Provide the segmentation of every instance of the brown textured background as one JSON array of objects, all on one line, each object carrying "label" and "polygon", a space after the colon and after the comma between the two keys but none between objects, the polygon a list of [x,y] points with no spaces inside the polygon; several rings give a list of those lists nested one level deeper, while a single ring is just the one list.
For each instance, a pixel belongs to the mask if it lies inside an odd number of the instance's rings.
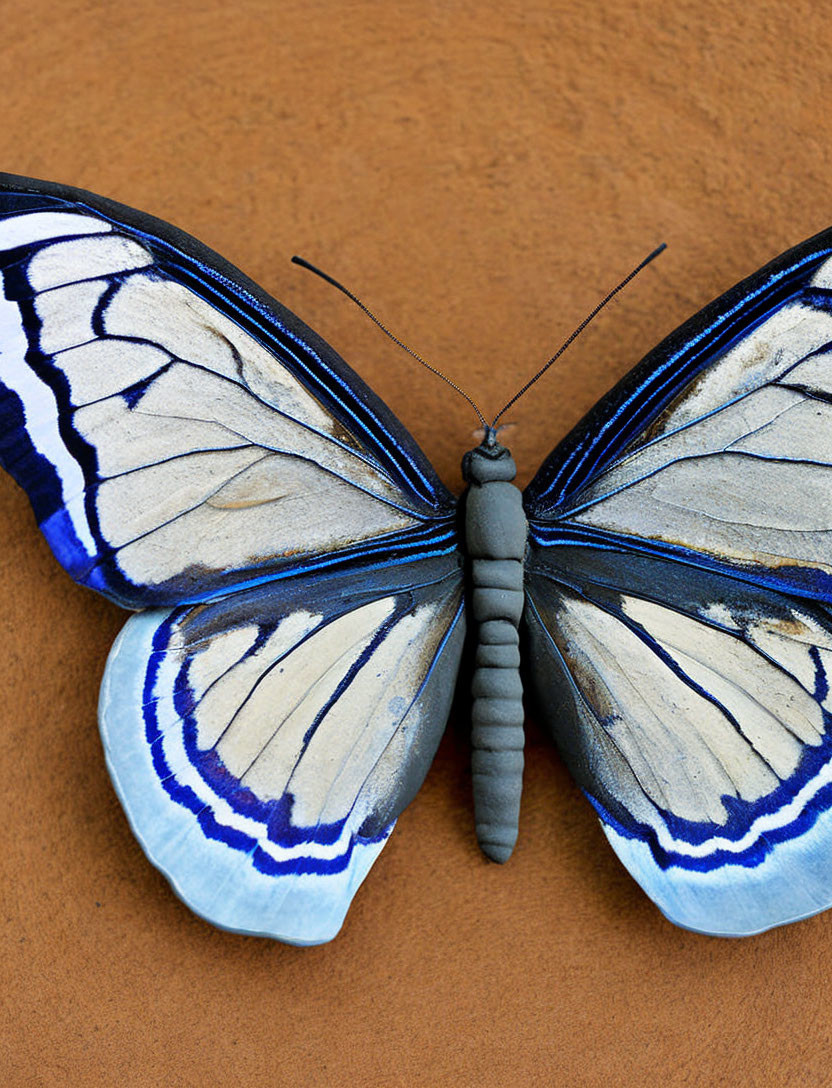
[{"label": "brown textured background", "polygon": [[[348,282],[403,336],[462,383],[492,414],[612,285],[661,239],[671,247],[581,339],[555,372],[513,411],[511,441],[524,483],[558,438],[641,355],[692,312],[778,252],[832,223],[829,86],[832,38],[823,4],[737,2],[466,0],[409,4],[355,0],[218,2],[0,3],[0,169],[87,187],[172,221],[229,257],[331,340],[405,421],[451,485],[476,422],[467,406],[390,345],[336,293],[286,261],[297,250]],[[532,725],[519,849],[503,870],[483,862],[473,842],[463,700],[427,781],[359,894],[338,940],[304,951],[218,932],[189,913],[140,854],[109,784],[95,725],[98,680],[123,614],[71,584],[39,537],[23,494],[5,476],[0,481],[2,792],[0,796],[0,1080],[5,1085],[243,1086],[306,1085],[799,1085],[832,1083],[832,913],[752,939],[719,942],[674,929],[647,901],[607,848],[593,814]]]}]

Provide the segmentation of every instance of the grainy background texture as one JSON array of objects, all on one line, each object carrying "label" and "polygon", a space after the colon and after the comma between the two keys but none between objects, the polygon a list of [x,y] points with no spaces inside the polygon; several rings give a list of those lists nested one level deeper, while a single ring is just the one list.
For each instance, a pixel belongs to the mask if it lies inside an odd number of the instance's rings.
[{"label": "grainy background texture", "polygon": [[[174,222],[227,256],[328,338],[405,421],[449,484],[460,487],[459,461],[477,424],[468,406],[391,345],[337,293],[287,262],[298,251],[349,283],[407,340],[440,365],[493,413],[611,287],[660,240],[670,247],[582,337],[548,378],[511,413],[510,441],[524,482],[567,429],[656,342],[697,309],[777,253],[832,223],[829,87],[832,34],[823,4],[698,0],[372,2],[365,0],[6,3],[2,12],[0,169],[89,188]],[[41,540],[21,490],[0,477],[0,766],[0,1080],[5,1086],[528,1085],[829,1085],[832,1036],[832,913],[742,942],[710,939],[675,929],[652,907],[609,850],[593,814],[536,726],[530,721],[520,845],[507,867],[490,865],[478,854],[472,828],[465,697],[461,697],[432,771],[361,891],[336,942],[310,951],[219,932],[189,913],[140,853],[110,786],[95,725],[98,684],[109,648],[125,617],[117,608],[70,583]]]}]

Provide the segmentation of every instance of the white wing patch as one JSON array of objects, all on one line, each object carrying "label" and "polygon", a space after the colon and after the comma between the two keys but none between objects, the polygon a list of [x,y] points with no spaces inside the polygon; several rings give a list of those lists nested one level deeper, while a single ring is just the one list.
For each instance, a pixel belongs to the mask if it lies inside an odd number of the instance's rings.
[{"label": "white wing patch", "polygon": [[170,354],[151,344],[116,338],[109,338],[89,342],[77,347],[64,350],[56,355],[56,363],[67,379],[72,404],[77,407],[86,405],[113,397],[133,386],[144,381],[170,363]]},{"label": "white wing patch", "polygon": [[658,807],[684,819],[724,825],[728,819],[725,797],[755,802],[795,772],[805,745],[819,745],[825,732],[822,713],[811,692],[770,663],[737,635],[714,628],[661,606],[633,598],[623,598],[622,610],[631,625],[585,600],[564,595],[556,619],[559,641],[577,682],[592,704],[593,713],[621,752],[647,797]]},{"label": "white wing patch", "polygon": [[[39,346],[44,354],[51,355],[88,342],[96,338],[93,323],[94,314],[109,283],[101,279],[60,287],[37,297],[35,308],[40,325]],[[8,365],[25,365],[25,360],[10,360]]]},{"label": "white wing patch", "polygon": [[149,266],[153,263],[152,255],[136,241],[119,236],[99,237],[93,246],[87,237],[53,244],[39,250],[28,263],[27,276],[33,291],[40,293],[63,285],[77,283],[79,276],[79,268],[83,268],[86,278],[90,279]]},{"label": "white wing patch", "polygon": [[604,829],[617,853],[663,911],[677,924],[710,933],[749,934],[826,908],[832,897],[813,877],[788,873],[788,856],[829,850],[832,840],[828,795],[832,786],[831,696],[832,628],[822,607],[795,603],[782,596],[734,597],[723,577],[721,599],[697,606],[694,599],[683,609],[596,587],[580,594],[552,582],[535,580],[530,591],[534,669],[560,673],[559,707],[545,708],[557,738],[570,762],[597,805]]},{"label": "white wing patch", "polygon": [[[139,329],[152,329],[152,341],[174,358],[187,361],[239,385],[263,403],[286,414],[293,422],[334,438],[339,432],[337,425],[316,399],[274,357],[238,326],[183,286],[166,279],[140,276],[127,279],[108,307],[105,318],[107,336],[132,336]],[[354,452],[360,452],[360,445],[352,438],[351,447]],[[228,386],[214,383],[214,393]],[[341,438],[350,444],[350,438],[341,430]]]},{"label": "white wing patch", "polygon": [[0,249],[7,250],[49,239],[80,235],[109,233],[113,228],[106,221],[82,214],[68,212],[38,211],[26,213],[0,220]]},{"label": "white wing patch", "polygon": [[[2,383],[19,398],[28,427],[27,431],[34,449],[54,467],[64,494],[74,497],[83,491],[85,484],[81,467],[67,450],[58,426],[59,412],[54,392],[47,384],[39,380],[30,368],[22,364],[28,349],[28,342],[23,329],[18,307],[0,294],[0,342],[3,346],[2,365]],[[83,510],[76,514],[70,513],[73,529],[83,548],[90,554],[94,554],[96,545]]]}]

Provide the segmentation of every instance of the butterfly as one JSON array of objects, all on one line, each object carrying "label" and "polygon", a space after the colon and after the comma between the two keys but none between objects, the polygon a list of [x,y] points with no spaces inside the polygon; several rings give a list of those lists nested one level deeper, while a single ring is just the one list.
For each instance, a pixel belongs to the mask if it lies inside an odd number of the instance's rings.
[{"label": "butterfly", "polygon": [[792,249],[709,305],[648,354],[551,453],[522,495],[512,482],[515,466],[492,426],[463,464],[469,487],[462,504],[446,489],[401,423],[323,340],[220,256],[168,224],[82,190],[0,174],[0,461],[27,493],[53,554],[76,581],[135,611],[112,648],[101,687],[100,726],[112,780],[142,848],[193,910],[218,926],[299,944],[321,943],[337,934],[355,892],[425,777],[447,720],[467,634],[474,641],[473,770],[477,832],[487,854],[504,861],[515,840],[522,760],[521,647],[528,691],[620,860],[672,922],[704,933],[740,936],[808,916],[832,902],[832,230]]}]

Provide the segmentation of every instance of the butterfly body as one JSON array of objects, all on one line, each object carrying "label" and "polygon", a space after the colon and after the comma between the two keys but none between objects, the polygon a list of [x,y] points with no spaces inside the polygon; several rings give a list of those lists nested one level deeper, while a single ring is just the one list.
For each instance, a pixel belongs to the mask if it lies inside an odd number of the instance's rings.
[{"label": "butterfly body", "polygon": [[110,654],[102,685],[99,717],[107,764],[142,848],[190,907],[219,926],[305,945],[333,938],[355,893],[427,772],[448,717],[469,622],[475,641],[472,758],[477,832],[487,853],[504,861],[516,835],[523,753],[519,646],[526,652],[524,685],[618,856],[671,921],[709,934],[745,935],[813,914],[832,901],[832,230],[784,254],[712,303],[646,356],[550,454],[521,496],[510,457],[493,434],[465,458],[465,515],[403,426],[328,344],[228,262],[176,228],[92,193],[0,174],[0,461],[26,491],[53,554],[77,581],[134,611]]},{"label": "butterfly body", "polygon": [[524,756],[524,716],[520,673],[519,626],[524,606],[523,560],[527,542],[521,492],[512,484],[517,471],[510,453],[496,441],[493,431],[488,432],[481,446],[469,452],[463,460],[463,474],[470,487],[465,498],[465,544],[471,567],[471,609],[478,628],[472,687],[472,772],[476,830],[481,849],[494,861],[506,862],[517,839]]}]

